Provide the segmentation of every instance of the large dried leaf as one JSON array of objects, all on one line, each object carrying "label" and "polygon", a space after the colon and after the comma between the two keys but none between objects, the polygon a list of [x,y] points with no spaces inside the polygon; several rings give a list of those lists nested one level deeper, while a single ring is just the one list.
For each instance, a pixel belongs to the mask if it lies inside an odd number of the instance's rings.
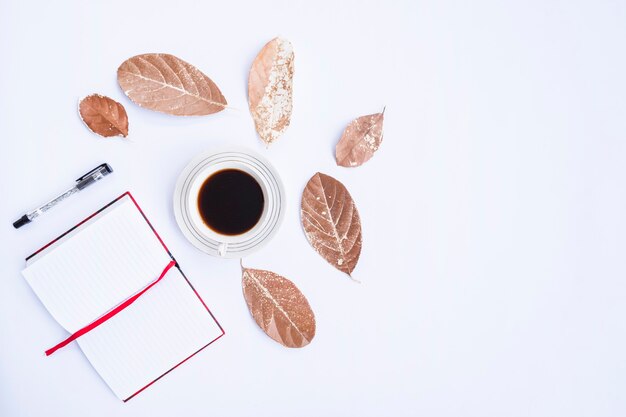
[{"label": "large dried leaf", "polygon": [[384,109],[383,112],[359,117],[351,122],[344,131],[340,140],[336,146],[336,159],[337,165],[348,167],[355,167],[361,165],[370,159],[380,146],[383,138],[383,131]]},{"label": "large dried leaf", "polygon": [[306,237],[317,252],[332,265],[350,276],[356,266],[360,255],[362,244],[361,221],[355,204],[345,186],[340,182],[332,177],[318,172],[308,182],[303,193],[301,205],[301,219]]},{"label": "large dried leaf", "polygon": [[153,110],[169,114],[186,116],[197,115],[206,115],[218,112],[224,109],[227,104],[226,100],[217,86],[213,81],[194,66],[172,55],[152,53],[135,56],[123,62],[118,69],[118,82],[125,94],[134,102],[140,106]]},{"label": "large dried leaf", "polygon": [[243,293],[249,309],[256,322],[266,334],[276,341],[287,347],[299,348],[309,344],[315,335],[316,327],[314,314],[307,300],[297,287],[289,280],[271,271],[243,268],[242,283]]},{"label": "large dried leaf", "polygon": [[294,55],[292,45],[288,40],[281,38],[275,38],[265,45],[255,59],[250,70],[248,87],[249,105],[255,124],[256,129],[261,139],[268,145],[272,143],[282,135],[289,125],[292,111],[292,83],[294,71]]},{"label": "large dried leaf", "polygon": [[126,111],[122,105],[111,98],[97,94],[92,94],[79,101],[79,113],[81,118],[88,128],[95,133],[104,137],[121,136],[126,137],[128,134],[128,119]]}]

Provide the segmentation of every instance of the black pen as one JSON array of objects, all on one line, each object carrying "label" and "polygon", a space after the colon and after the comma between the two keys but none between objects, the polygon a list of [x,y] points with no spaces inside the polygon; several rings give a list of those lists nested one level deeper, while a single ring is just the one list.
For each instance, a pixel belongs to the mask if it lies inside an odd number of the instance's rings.
[{"label": "black pen", "polygon": [[75,185],[58,196],[36,209],[29,212],[13,223],[13,226],[17,229],[30,222],[63,200],[101,179],[105,176],[113,172],[112,168],[105,162],[84,175],[77,179]]}]

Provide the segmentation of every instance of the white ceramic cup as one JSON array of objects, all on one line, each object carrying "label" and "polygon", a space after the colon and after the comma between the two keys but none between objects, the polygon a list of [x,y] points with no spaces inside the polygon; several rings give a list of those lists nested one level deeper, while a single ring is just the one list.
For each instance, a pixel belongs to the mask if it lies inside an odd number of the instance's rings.
[{"label": "white ceramic cup", "polygon": [[[268,241],[276,233],[284,214],[284,189],[277,173],[268,161],[260,155],[248,150],[232,149],[207,152],[193,159],[182,172],[178,180],[174,196],[174,210],[176,219],[184,235],[199,249],[214,256],[229,258],[242,257],[256,250]],[[198,206],[198,196],[201,187],[208,178],[217,172],[227,169],[236,169],[251,175],[261,187],[264,199],[263,211],[258,222],[249,230],[239,235],[224,235],[208,227],[201,217]]]},{"label": "white ceramic cup", "polygon": [[[222,162],[205,167],[195,178],[191,185],[188,200],[190,211],[191,220],[204,237],[211,239],[219,243],[218,250],[219,256],[223,257],[227,254],[228,245],[231,244],[245,241],[256,234],[267,216],[268,203],[268,194],[267,185],[260,176],[258,172],[247,165],[237,162]],[[264,204],[263,211],[257,223],[249,230],[241,234],[233,235],[225,235],[215,231],[206,225],[201,216],[199,211],[198,200],[200,189],[204,182],[215,173],[227,169],[234,169],[242,171],[252,176],[260,186],[262,190],[264,199]]]}]

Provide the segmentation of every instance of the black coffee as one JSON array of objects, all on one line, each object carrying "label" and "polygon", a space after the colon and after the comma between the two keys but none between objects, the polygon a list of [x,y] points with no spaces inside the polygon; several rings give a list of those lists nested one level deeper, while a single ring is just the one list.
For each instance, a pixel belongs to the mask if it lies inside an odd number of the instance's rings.
[{"label": "black coffee", "polygon": [[200,188],[198,196],[198,208],[202,219],[208,227],[219,234],[228,235],[237,235],[245,233],[254,227],[262,215],[264,204],[264,197],[261,187],[254,177],[243,171],[235,169],[224,169],[213,174],[205,180]]}]

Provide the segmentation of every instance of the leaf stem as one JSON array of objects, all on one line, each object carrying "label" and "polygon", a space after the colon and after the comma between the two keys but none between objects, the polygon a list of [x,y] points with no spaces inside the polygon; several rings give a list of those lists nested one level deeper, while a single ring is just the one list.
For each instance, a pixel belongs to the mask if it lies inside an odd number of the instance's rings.
[{"label": "leaf stem", "polygon": [[353,281],[360,284],[362,283],[361,281],[355,278],[350,274],[352,273],[347,273],[347,274],[350,278]]}]

